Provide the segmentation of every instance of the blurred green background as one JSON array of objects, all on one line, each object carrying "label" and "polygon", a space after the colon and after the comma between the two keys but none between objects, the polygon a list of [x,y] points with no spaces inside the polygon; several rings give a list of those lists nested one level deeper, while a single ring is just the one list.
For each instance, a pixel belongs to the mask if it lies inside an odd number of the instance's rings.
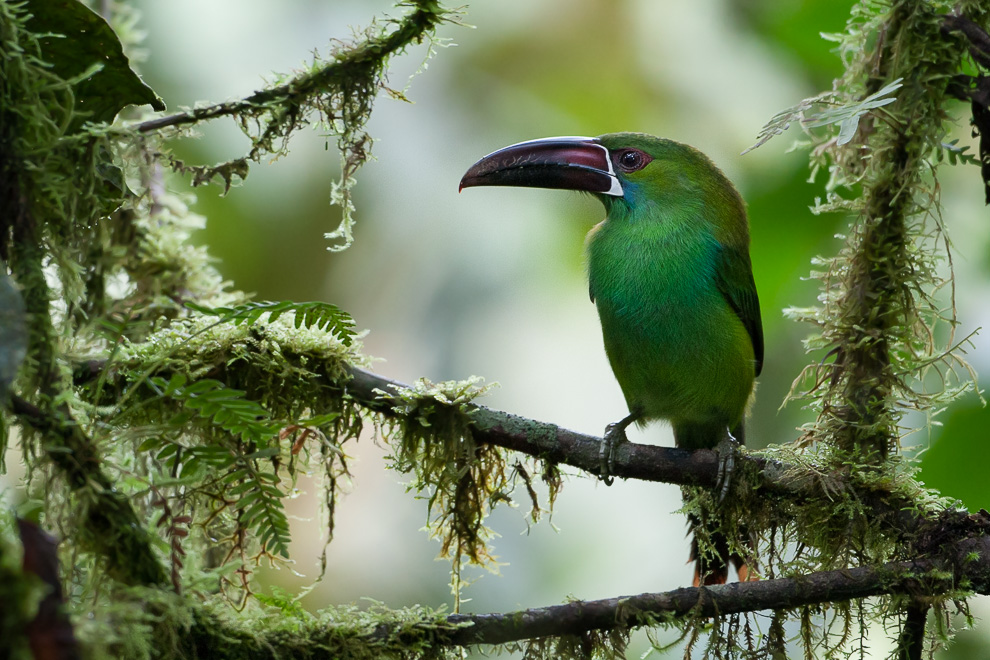
[{"label": "blurred green background", "polygon": [[[381,373],[404,381],[459,379],[475,374],[500,383],[485,404],[595,434],[627,412],[603,352],[595,309],[588,300],[583,270],[583,236],[603,213],[591,197],[547,191],[491,188],[457,193],[457,182],[468,165],[498,147],[530,138],[636,130],[670,137],[702,148],[735,181],[750,205],[752,256],[765,324],[767,358],[747,436],[752,446],[789,442],[809,416],[798,403],[779,409],[792,381],[808,361],[800,341],[810,330],[781,318],[784,306],[814,304],[818,286],[805,280],[813,256],[835,252],[845,220],[808,212],[824,182],[808,183],[807,152],[788,153],[798,129],[740,157],[772,114],[831,86],[842,65],[820,33],[843,31],[850,0],[481,0],[467,7],[464,21],[476,27],[444,26],[439,33],[457,45],[440,51],[407,90],[411,105],[382,97],[370,125],[376,158],[358,174],[356,244],[343,254],[328,253],[322,234],[335,228],[340,213],[327,203],[338,165],[334,143],[315,129],[295,137],[289,158],[253,168],[246,184],[222,198],[215,189],[199,189],[195,209],[209,219],[198,240],[209,245],[225,276],[260,299],[329,300],[352,312]],[[467,590],[469,611],[495,611],[674,588],[691,579],[679,491],[673,486],[626,482],[607,488],[586,477],[568,479],[551,524],[526,527],[525,506],[493,515],[501,576],[486,575]],[[142,75],[171,107],[246,96],[271,73],[301,68],[310,53],[395,9],[385,0],[261,2],[257,0],[141,0],[148,58]],[[355,483],[341,505],[326,580],[303,601],[310,608],[368,597],[392,606],[450,603],[447,563],[433,561],[439,547],[422,531],[427,507],[405,492],[398,475],[382,470],[384,450],[368,436],[355,449]],[[939,417],[945,428],[923,429],[909,439],[926,450],[922,478],[975,510],[990,505],[990,447],[983,438],[990,416],[971,395]],[[960,337],[983,325],[988,314],[988,234],[978,170],[974,167],[941,172],[944,216],[955,245]],[[321,514],[313,496],[293,501],[295,567],[266,577],[293,591],[317,573]],[[235,128],[221,123],[204,129],[204,139],[174,144],[181,159],[209,163],[242,154],[246,142]],[[990,627],[984,626],[941,657],[987,657]],[[402,89],[427,56],[424,46],[395,61],[390,85]],[[669,429],[658,425],[634,433],[633,441],[671,444]],[[990,363],[990,345],[978,335],[968,357],[980,372]],[[968,143],[967,107],[958,106],[955,132]],[[871,649],[880,658],[890,645],[879,631]],[[984,599],[975,599],[973,612],[986,614]],[[908,417],[909,426],[927,425],[925,417]],[[647,647],[637,636],[630,658]]]}]

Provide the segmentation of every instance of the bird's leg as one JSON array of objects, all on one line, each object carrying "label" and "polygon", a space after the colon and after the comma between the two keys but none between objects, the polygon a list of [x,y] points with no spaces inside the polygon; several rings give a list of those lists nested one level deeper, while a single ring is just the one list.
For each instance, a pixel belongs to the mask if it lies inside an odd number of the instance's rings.
[{"label": "bird's leg", "polygon": [[638,418],[639,413],[631,413],[617,422],[609,424],[606,428],[600,448],[600,468],[599,477],[607,486],[611,486],[614,480],[611,475],[614,464],[614,452],[617,446],[628,441],[625,429]]},{"label": "bird's leg", "polygon": [[716,486],[719,492],[718,503],[722,502],[728,493],[735,464],[735,459],[740,443],[728,428],[726,428],[726,435],[716,448],[719,456]]}]

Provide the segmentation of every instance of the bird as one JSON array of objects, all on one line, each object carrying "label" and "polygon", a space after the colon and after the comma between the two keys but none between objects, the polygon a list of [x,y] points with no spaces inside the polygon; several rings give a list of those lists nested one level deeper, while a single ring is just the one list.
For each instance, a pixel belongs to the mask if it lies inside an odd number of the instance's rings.
[{"label": "bird", "polygon": [[[525,141],[498,150],[478,160],[461,178],[459,189],[481,186],[509,186],[573,190],[591,194],[605,206],[605,219],[590,230],[586,242],[589,293],[599,315],[606,354],[629,409],[629,415],[605,428],[600,476],[610,485],[613,448],[626,440],[625,429],[631,424],[666,420],[672,427],[676,446],[688,449],[719,449],[721,478],[730,470],[734,444],[744,442],[744,419],[754,394],[755,380],[763,369],[764,345],[759,302],[749,252],[749,224],[744,200],[729,179],[704,153],[686,144],[642,133],[623,132],[591,137],[556,137]],[[707,543],[698,544],[699,517],[689,516],[696,586],[726,583],[730,560],[743,582],[752,575],[743,557],[732,551],[721,530],[709,530]]]}]

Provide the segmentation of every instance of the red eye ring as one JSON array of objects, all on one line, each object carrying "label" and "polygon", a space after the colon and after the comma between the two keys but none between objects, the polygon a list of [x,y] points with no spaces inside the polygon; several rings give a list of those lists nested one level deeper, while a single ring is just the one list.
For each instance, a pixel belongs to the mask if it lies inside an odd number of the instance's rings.
[{"label": "red eye ring", "polygon": [[631,148],[619,151],[614,158],[617,167],[624,172],[634,172],[639,170],[646,166],[652,159],[649,155],[640,150]]}]

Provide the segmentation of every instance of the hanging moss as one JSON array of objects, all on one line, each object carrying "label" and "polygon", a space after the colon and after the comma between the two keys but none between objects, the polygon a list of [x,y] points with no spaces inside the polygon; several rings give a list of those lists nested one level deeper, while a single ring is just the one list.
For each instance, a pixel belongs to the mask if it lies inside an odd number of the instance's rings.
[{"label": "hanging moss", "polygon": [[[63,553],[77,629],[91,657],[447,657],[440,643],[452,628],[441,611],[344,607],[309,616],[285,594],[258,594],[250,573],[259,562],[289,559],[289,528],[284,506],[302,470],[319,470],[329,537],[341,481],[348,477],[347,451],[369,419],[392,449],[391,467],[410,476],[409,489],[427,501],[427,524],[452,565],[454,600],[459,604],[464,562],[498,569],[487,515],[525,488],[534,523],[541,513],[532,474],[540,474],[554,497],[561,481],[555,464],[510,464],[504,452],[474,439],[471,400],[485,391],[476,380],[414,386],[381,393],[380,404],[399,410],[396,423],[361,408],[347,394],[353,366],[367,363],[349,315],[328,303],[255,303],[228,286],[189,237],[205,221],[189,211],[190,200],[163,192],[167,169],[191,175],[194,183],[239,181],[261,157],[284,155],[287,138],[300,127],[320,121],[337,140],[344,171],[332,199],[344,208],[344,223],[328,236],[342,247],[353,241],[350,189],[371,145],[365,127],[391,58],[412,43],[440,44],[433,31],[457,17],[431,0],[412,2],[405,17],[376,24],[297,74],[280,79],[246,99],[110,127],[108,123],[126,103],[158,101],[136,84],[123,50],[100,18],[73,5],[69,27],[45,23],[59,17],[0,0],[0,252],[22,294],[30,323],[28,359],[14,384],[18,413],[3,420],[20,424],[34,501],[43,523],[72,541]],[[768,578],[910,558],[923,544],[924,534],[902,524],[912,511],[928,515],[950,506],[914,481],[911,465],[895,456],[906,410],[932,411],[974,386],[954,340],[936,342],[955,322],[937,301],[948,261],[934,173],[945,152],[944,110],[950,77],[964,64],[966,45],[939,32],[946,1],[863,0],[838,41],[847,72],[833,90],[775,118],[762,137],[778,133],[795,117],[810,117],[813,166],[830,176],[820,211],[841,211],[852,218],[842,251],[816,265],[823,288],[821,307],[793,311],[820,328],[807,344],[817,354],[801,385],[818,418],[803,431],[813,453],[775,447],[768,455],[792,467],[780,477],[817,484],[805,502],[781,501],[747,489],[757,478],[740,469],[731,501],[719,502],[710,491],[692,490],[684,510],[714,520],[757,571]],[[896,636],[914,600],[887,598],[775,612],[767,622],[754,615],[650,619],[627,610],[610,631],[538,639],[523,648],[528,657],[623,657],[629,625],[676,626],[691,653],[713,658],[778,657],[799,647],[806,656],[839,657],[862,649],[870,622],[888,623]],[[222,116],[232,118],[252,140],[249,152],[219,165],[179,163],[158,136]],[[38,586],[17,569],[15,544],[0,524],[0,590],[17,607],[2,610],[0,636],[29,620]],[[66,68],[66,43],[43,35],[82,24],[81,32],[114,41],[107,69]],[[959,592],[926,600],[935,610],[932,649],[952,634],[944,620]],[[875,499],[900,503],[898,515],[874,516]],[[963,2],[962,10],[979,23],[988,17],[979,2]],[[946,386],[934,392],[924,388],[928,374],[939,375]],[[917,575],[919,585],[945,575]]]}]

